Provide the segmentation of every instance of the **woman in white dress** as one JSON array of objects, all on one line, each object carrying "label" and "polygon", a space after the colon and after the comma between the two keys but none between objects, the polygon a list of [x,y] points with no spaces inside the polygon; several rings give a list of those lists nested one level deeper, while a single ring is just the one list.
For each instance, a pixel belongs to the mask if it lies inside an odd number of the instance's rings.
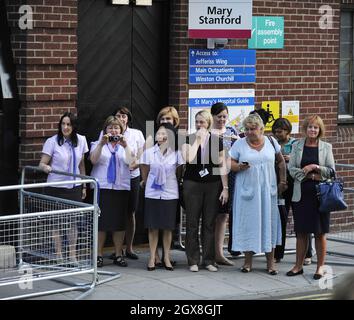
[{"label": "woman in white dress", "polygon": [[[286,168],[284,159],[280,151],[280,147],[274,138],[268,138],[263,135],[264,129],[264,125],[262,120],[257,114],[247,116],[243,123],[246,137],[236,141],[229,152],[231,158],[231,169],[236,172],[236,180],[233,203],[233,226],[232,251],[245,251],[245,262],[240,271],[247,273],[251,271],[252,267],[252,254],[265,252],[267,259],[267,270],[270,275],[275,275],[278,273],[274,265],[274,249],[277,244],[281,244],[281,223],[277,203],[277,192],[281,193],[286,190]],[[276,158],[281,179],[278,186],[274,164]],[[273,139],[273,145],[270,140]]]}]

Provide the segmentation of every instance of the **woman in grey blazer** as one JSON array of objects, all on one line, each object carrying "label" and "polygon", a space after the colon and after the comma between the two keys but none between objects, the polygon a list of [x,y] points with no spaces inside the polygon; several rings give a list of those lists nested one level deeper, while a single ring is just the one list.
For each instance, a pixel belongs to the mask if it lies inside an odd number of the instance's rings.
[{"label": "woman in grey blazer", "polygon": [[296,246],[296,264],[287,274],[287,276],[295,276],[303,273],[303,264],[307,249],[309,234],[313,233],[315,236],[315,244],[317,255],[317,268],[313,278],[317,280],[323,276],[323,269],[326,251],[326,238],[325,234],[329,232],[330,212],[319,212],[319,204],[316,192],[316,185],[322,180],[330,178],[330,168],[334,168],[334,159],[332,151],[332,145],[321,140],[324,134],[324,125],[322,119],[316,115],[306,119],[303,125],[303,129],[305,137],[294,144],[290,157],[289,166],[290,175],[294,178],[293,205],[294,227],[297,239]]}]

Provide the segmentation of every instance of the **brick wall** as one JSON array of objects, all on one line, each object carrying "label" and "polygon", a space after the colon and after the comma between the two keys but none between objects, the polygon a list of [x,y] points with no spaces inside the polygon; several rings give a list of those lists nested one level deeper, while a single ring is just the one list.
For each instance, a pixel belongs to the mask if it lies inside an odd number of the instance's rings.
[{"label": "brick wall", "polygon": [[[175,23],[171,35],[172,64],[171,85],[171,103],[176,103],[182,112],[182,125],[187,126],[187,105],[188,89],[255,88],[256,104],[260,104],[264,100],[299,100],[301,107],[301,120],[309,114],[317,113],[322,114],[330,137],[336,135],[337,125],[338,86],[339,42],[339,16],[340,0],[318,1],[253,1],[253,16],[283,16],[285,23],[285,42],[284,49],[278,50],[257,50],[256,84],[214,85],[188,85],[188,48],[206,48],[206,40],[194,39],[188,39],[187,33],[188,29],[188,0],[182,0],[174,2],[174,10],[172,19]],[[332,6],[334,15],[333,24],[333,29],[320,29],[319,24],[320,15],[319,8],[323,4]],[[247,40],[231,40],[226,48],[239,49],[247,48]]]},{"label": "brick wall", "polygon": [[[194,39],[188,39],[188,0],[173,1],[173,9],[171,37],[171,74],[170,91],[171,103],[179,106],[182,127],[186,127],[188,122],[188,89],[200,89],[251,88],[255,89],[256,105],[266,100],[300,100],[300,122],[311,114],[319,114],[324,120],[327,132],[326,139],[333,144],[335,157],[337,163],[354,164],[354,127],[339,127],[337,123],[339,62],[340,16],[341,0],[283,1],[263,1],[253,0],[253,16],[284,16],[285,37],[284,48],[276,50],[257,50],[256,79],[256,84],[214,85],[188,85],[188,48],[206,48],[206,40]],[[350,211],[332,214],[332,220],[338,230],[354,227],[353,209],[354,205],[353,196],[349,196]],[[333,29],[320,29],[319,22],[321,15],[318,9],[323,5],[328,5],[333,8]],[[230,40],[226,48],[233,49],[247,49],[247,40]],[[345,170],[340,174],[345,177],[346,186],[354,186],[354,171]],[[353,0],[345,0],[341,3],[354,4]],[[293,228],[290,222],[289,229]]]},{"label": "brick wall", "polygon": [[[188,85],[188,48],[206,48],[206,40],[187,38],[188,21],[188,0],[171,0],[170,77],[169,93],[170,103],[179,107],[181,119],[181,127],[186,127],[188,116],[188,89],[247,88],[255,88],[257,105],[264,100],[299,100],[301,108],[300,121],[310,114],[320,114],[324,119],[328,131],[327,139],[334,144],[335,159],[341,163],[354,163],[354,128],[337,126],[338,95],[339,37],[340,4],[354,4],[354,0],[303,0],[265,1],[253,0],[253,15],[258,16],[268,15],[285,17],[285,47],[280,50],[257,50],[256,84],[226,85]],[[61,114],[68,110],[76,112],[77,76],[76,72],[77,56],[77,0],[6,0],[14,58],[17,69],[16,73],[21,103],[20,118],[20,166],[38,163],[44,139],[55,133],[58,120]],[[30,30],[21,30],[18,25],[19,7],[24,4],[30,5],[34,13],[34,28]],[[330,5],[334,10],[333,29],[320,29],[319,24],[320,15],[319,8],[323,5]],[[247,48],[247,40],[231,40],[226,48]],[[348,185],[354,185],[354,171],[344,172]],[[338,215],[338,222],[347,219],[346,223],[354,224],[354,217]]]},{"label": "brick wall", "polygon": [[[21,104],[20,115],[20,134],[21,140],[19,158],[20,156],[20,167],[27,164],[37,164],[39,159],[44,138],[53,135],[57,129],[57,124],[61,114],[68,110],[76,112],[75,104],[77,89],[77,76],[76,72],[77,54],[77,41],[76,37],[77,21],[77,1],[71,0],[30,0],[26,1],[8,0],[7,5],[8,18],[11,31],[11,37],[14,59],[17,69],[17,80]],[[18,23],[20,18],[23,14],[18,13],[20,6],[25,4],[31,6],[33,13],[33,29],[21,30]]]}]

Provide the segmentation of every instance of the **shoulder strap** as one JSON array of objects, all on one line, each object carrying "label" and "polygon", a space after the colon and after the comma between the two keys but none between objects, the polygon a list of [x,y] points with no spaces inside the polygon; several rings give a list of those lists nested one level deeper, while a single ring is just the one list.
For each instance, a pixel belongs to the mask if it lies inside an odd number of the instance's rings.
[{"label": "shoulder strap", "polygon": [[267,136],[273,147],[276,153],[276,148],[272,137],[271,136]]}]

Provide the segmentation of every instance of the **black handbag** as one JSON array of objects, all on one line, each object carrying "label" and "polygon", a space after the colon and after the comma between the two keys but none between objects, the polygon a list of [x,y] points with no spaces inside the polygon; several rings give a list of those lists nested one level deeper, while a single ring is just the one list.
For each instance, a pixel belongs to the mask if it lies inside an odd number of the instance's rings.
[{"label": "black handbag", "polygon": [[343,187],[343,180],[337,178],[334,170],[331,168],[331,178],[326,181],[320,183],[316,185],[317,195],[320,203],[319,212],[327,212],[345,210],[348,206],[344,200]]}]

